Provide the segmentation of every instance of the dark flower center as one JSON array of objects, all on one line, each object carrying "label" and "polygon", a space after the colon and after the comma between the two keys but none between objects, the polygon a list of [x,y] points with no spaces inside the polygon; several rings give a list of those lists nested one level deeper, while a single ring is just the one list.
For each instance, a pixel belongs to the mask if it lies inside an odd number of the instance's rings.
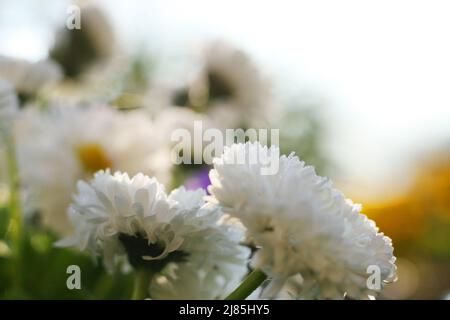
[{"label": "dark flower center", "polygon": [[154,260],[144,260],[143,256],[157,257],[165,250],[164,245],[160,243],[149,244],[147,239],[140,234],[134,235],[129,235],[121,233],[119,239],[126,250],[129,262],[135,268],[147,268],[155,272],[160,272],[168,263],[175,262],[182,262],[186,260],[188,254],[182,251],[175,251],[168,254],[165,258]]},{"label": "dark flower center", "polygon": [[233,97],[234,93],[234,89],[233,89],[231,84],[224,79],[219,73],[213,70],[209,70],[208,74],[209,90],[209,99],[212,100],[216,99],[221,100],[229,99]]}]

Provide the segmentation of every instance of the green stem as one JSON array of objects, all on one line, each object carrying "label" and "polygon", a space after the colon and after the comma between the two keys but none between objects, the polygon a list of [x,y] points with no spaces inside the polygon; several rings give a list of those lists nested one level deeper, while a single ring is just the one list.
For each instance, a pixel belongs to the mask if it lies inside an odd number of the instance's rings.
[{"label": "green stem", "polygon": [[11,215],[10,230],[12,239],[16,248],[21,248],[22,230],[22,219],[21,208],[20,189],[19,169],[17,164],[16,153],[14,142],[10,136],[6,141],[7,153],[7,163],[9,176],[10,186],[10,197],[9,204]]},{"label": "green stem", "polygon": [[260,270],[256,269],[251,272],[237,288],[230,294],[224,300],[244,300],[255,290],[267,279],[267,275]]},{"label": "green stem", "polygon": [[135,279],[132,297],[132,300],[143,300],[149,297],[149,289],[151,280],[153,277],[153,272],[148,269],[144,268],[140,268],[136,270]]},{"label": "green stem", "polygon": [[4,140],[6,148],[6,160],[9,177],[9,185],[10,195],[9,199],[10,219],[8,230],[8,236],[11,240],[12,254],[14,260],[13,270],[16,288],[20,290],[22,285],[21,264],[21,254],[23,243],[21,202],[20,189],[20,182],[19,169],[16,156],[15,142],[10,133],[1,132],[4,134]]}]

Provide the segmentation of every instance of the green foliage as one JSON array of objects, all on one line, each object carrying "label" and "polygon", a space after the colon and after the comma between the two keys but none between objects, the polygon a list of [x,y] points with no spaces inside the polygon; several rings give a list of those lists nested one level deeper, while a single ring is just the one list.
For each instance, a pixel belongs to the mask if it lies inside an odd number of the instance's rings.
[{"label": "green foliage", "polygon": [[425,230],[419,242],[420,249],[425,253],[441,260],[450,260],[450,219],[444,215],[434,214],[435,215],[430,215],[426,222]]},{"label": "green foliage", "polygon": [[318,173],[325,175],[329,170],[329,162],[326,158],[321,148],[324,131],[318,110],[320,106],[314,106],[311,107],[287,108],[283,114],[280,120],[274,128],[280,128],[280,148],[282,154],[289,154],[293,152],[309,165],[314,165]]},{"label": "green foliage", "polygon": [[10,213],[7,207],[0,207],[0,240],[4,240],[5,238],[9,223]]},{"label": "green foliage", "polygon": [[[0,257],[0,299],[130,299],[132,288],[132,275],[117,274],[111,275],[106,273],[100,262],[96,263],[88,256],[73,250],[57,248],[53,245],[57,238],[50,233],[28,229],[25,234],[22,249],[20,253],[20,263],[18,267],[12,256]],[[67,278],[71,275],[65,272],[70,265],[78,265],[81,270],[81,289],[68,290],[66,283]]]}]

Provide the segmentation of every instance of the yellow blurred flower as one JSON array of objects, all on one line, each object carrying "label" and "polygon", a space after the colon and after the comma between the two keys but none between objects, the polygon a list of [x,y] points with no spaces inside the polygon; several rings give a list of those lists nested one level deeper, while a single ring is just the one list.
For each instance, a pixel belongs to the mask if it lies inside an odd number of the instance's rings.
[{"label": "yellow blurred flower", "polygon": [[372,219],[376,221],[377,225],[385,234],[393,239],[394,243],[410,241],[416,237],[420,232],[424,222],[425,216],[425,212],[418,207],[410,196],[406,195],[406,196],[384,203],[370,203],[365,205],[365,213]]},{"label": "yellow blurred flower", "polygon": [[433,217],[450,221],[450,154],[438,154],[423,162],[421,168],[417,169],[416,176],[409,190],[403,195],[392,200],[384,202],[382,201],[366,203],[365,208],[366,214],[376,221],[378,226],[389,236],[393,239],[394,243],[407,242],[417,240],[427,232],[427,222]]},{"label": "yellow blurred flower", "polygon": [[419,172],[412,194],[412,195],[423,209],[429,211],[431,210],[435,213],[450,218],[450,154],[438,154]]}]

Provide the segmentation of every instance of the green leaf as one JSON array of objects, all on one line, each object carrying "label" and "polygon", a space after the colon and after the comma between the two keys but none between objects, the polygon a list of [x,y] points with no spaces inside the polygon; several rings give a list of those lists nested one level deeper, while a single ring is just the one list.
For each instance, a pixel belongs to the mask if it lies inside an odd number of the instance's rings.
[{"label": "green leaf", "polygon": [[0,239],[5,239],[6,233],[8,229],[10,218],[10,212],[7,207],[0,207]]}]

